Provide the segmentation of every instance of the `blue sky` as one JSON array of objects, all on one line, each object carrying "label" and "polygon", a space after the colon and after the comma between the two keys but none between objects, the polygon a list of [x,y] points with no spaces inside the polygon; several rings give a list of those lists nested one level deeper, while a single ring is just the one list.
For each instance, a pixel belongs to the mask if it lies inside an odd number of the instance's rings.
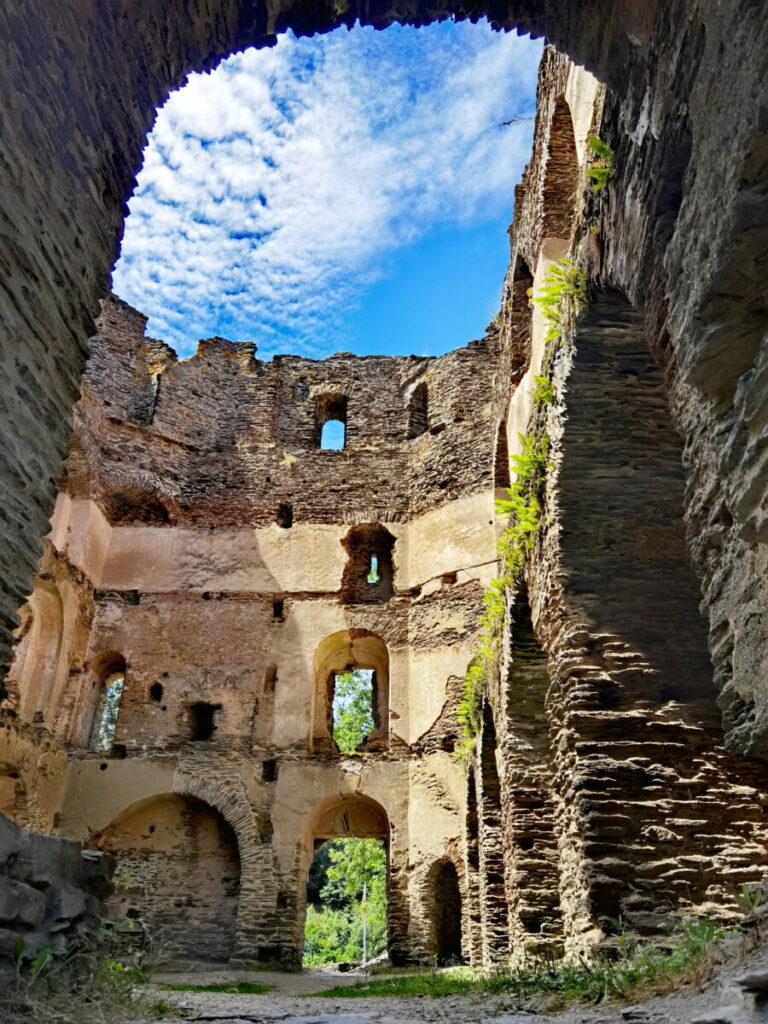
[{"label": "blue sky", "polygon": [[242,53],[225,61],[212,74],[196,75],[163,106],[149,139],[113,281],[114,292],[149,315],[148,332],[189,356],[200,338],[215,335],[256,343],[262,359],[281,351],[321,358],[335,352],[438,355],[480,336],[496,310],[509,253],[506,229],[511,218],[514,188],[529,155],[532,121],[500,128],[500,122],[532,115],[541,43],[492,32],[486,24],[444,23],[423,28],[344,29],[308,40],[283,35],[275,48]]}]

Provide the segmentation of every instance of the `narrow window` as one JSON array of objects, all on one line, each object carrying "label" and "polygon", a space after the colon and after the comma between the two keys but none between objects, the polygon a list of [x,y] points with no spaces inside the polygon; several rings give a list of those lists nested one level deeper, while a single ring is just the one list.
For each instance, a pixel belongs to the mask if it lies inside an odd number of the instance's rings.
[{"label": "narrow window", "polygon": [[407,439],[415,438],[425,433],[428,428],[428,391],[426,382],[422,382],[413,390],[408,404]]},{"label": "narrow window", "polygon": [[370,584],[375,584],[379,582],[381,578],[379,572],[378,555],[372,555],[370,559],[370,565],[369,572],[367,576],[367,582]]},{"label": "narrow window", "polygon": [[281,599],[273,602],[272,611],[272,615],[273,619],[277,620],[281,620],[284,616],[284,603]]},{"label": "narrow window", "polygon": [[276,759],[267,759],[262,764],[262,778],[264,782],[274,782],[277,780],[278,766]]},{"label": "narrow window", "polygon": [[263,693],[273,693],[275,690],[277,678],[277,665],[270,665],[265,669],[263,685]]},{"label": "narrow window", "polygon": [[346,672],[334,674],[332,713],[332,734],[339,751],[344,754],[352,753],[358,750],[375,727],[374,712],[374,669],[349,668]]},{"label": "narrow window", "polygon": [[316,406],[316,442],[322,450],[343,450],[346,443],[347,397],[334,394],[319,397]]},{"label": "narrow window", "polygon": [[189,706],[188,710],[189,714],[190,738],[194,741],[206,741],[212,738],[216,728],[215,717],[217,712],[221,709],[221,705],[199,702]]},{"label": "narrow window", "polygon": [[104,689],[96,725],[94,750],[101,752],[107,752],[112,749],[119,714],[125,679],[124,671],[115,671],[105,679],[103,685]]}]

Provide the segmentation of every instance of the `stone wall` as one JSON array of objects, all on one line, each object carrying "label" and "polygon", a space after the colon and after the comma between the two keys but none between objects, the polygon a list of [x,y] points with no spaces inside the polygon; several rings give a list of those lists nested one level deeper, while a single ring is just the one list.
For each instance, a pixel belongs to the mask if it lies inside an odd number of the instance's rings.
[{"label": "stone wall", "polygon": [[111,878],[114,867],[114,860],[104,853],[82,849],[80,844],[64,839],[40,835],[21,830],[6,817],[0,819],[0,969],[0,987],[12,981],[16,972],[16,964],[31,961],[42,948],[62,953],[78,944],[91,941],[101,919],[102,900],[112,892]]}]

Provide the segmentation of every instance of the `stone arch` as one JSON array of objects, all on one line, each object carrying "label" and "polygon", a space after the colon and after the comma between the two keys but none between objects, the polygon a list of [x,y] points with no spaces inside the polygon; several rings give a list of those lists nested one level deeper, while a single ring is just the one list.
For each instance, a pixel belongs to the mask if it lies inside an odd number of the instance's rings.
[{"label": "stone arch", "polygon": [[[86,692],[81,698],[83,709],[79,725],[79,734],[77,738],[83,747],[108,752],[113,746],[119,714],[122,693],[116,698],[111,700],[112,714],[108,709],[108,689],[115,677],[122,676],[124,681],[127,668],[125,659],[118,651],[102,651],[90,659],[88,676],[85,684]],[[105,715],[115,720],[111,722],[102,722]],[[103,736],[98,735],[103,724]]]},{"label": "stone arch", "polygon": [[159,480],[149,473],[115,474],[101,479],[96,496],[97,503],[112,526],[139,526],[148,525],[155,526],[172,525],[178,517],[178,507],[174,498],[168,493]]},{"label": "stone arch", "polygon": [[143,923],[151,937],[159,941],[172,958],[228,962],[235,948],[241,873],[241,862],[235,830],[219,810],[198,797],[187,794],[164,793],[136,801],[120,813],[96,838],[97,847],[118,857],[116,891],[106,904],[107,913],[116,921],[117,937],[122,931],[120,921],[134,919]]},{"label": "stone arch", "polygon": [[427,381],[420,381],[413,389],[408,399],[406,436],[409,440],[416,438],[427,432],[429,425],[429,393]]},{"label": "stone arch", "polygon": [[341,542],[347,553],[348,557],[342,578],[341,599],[344,604],[375,604],[387,602],[393,594],[394,580],[393,550],[396,538],[380,523],[364,523],[351,528]]},{"label": "stone arch", "polygon": [[374,729],[366,739],[366,749],[379,749],[387,745],[389,737],[389,653],[386,643],[375,634],[365,629],[353,628],[334,633],[319,644],[314,656],[314,683],[311,749],[332,752],[336,750],[332,737],[332,708],[336,675],[350,668],[373,669],[372,706]]},{"label": "stone arch", "polygon": [[561,95],[555,101],[548,139],[548,155],[542,192],[543,239],[553,238],[566,239],[570,237],[574,216],[576,196],[579,180],[579,167],[571,111],[565,97]]},{"label": "stone arch", "polygon": [[61,659],[64,641],[64,627],[65,613],[62,593],[53,578],[37,576],[35,586],[26,604],[19,632],[20,642],[15,654],[11,675],[14,689],[18,695],[20,714],[24,720],[51,725],[55,714],[54,700],[57,690],[57,683],[62,673]]},{"label": "stone arch", "polygon": [[382,840],[387,854],[388,945],[391,953],[408,946],[406,899],[399,882],[400,872],[393,871],[390,817],[381,803],[366,794],[347,792],[329,795],[318,802],[306,816],[300,836],[297,861],[300,886],[297,903],[297,928],[295,941],[298,961],[302,950],[306,905],[305,882],[316,851],[328,841],[346,838],[366,838]]},{"label": "stone arch", "polygon": [[267,823],[260,829],[253,810],[244,792],[239,778],[218,778],[205,774],[178,769],[175,773],[172,790],[175,795],[196,797],[217,810],[233,829],[238,843],[241,871],[239,905],[233,959],[238,962],[266,962],[279,960],[280,952],[271,942],[265,942],[265,933],[275,913],[277,894],[269,843],[262,840],[262,832],[269,833]]}]

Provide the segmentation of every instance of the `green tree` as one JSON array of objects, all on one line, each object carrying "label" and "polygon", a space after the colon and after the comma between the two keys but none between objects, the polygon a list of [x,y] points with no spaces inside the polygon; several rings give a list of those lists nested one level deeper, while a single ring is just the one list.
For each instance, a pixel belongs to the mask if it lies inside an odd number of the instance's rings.
[{"label": "green tree", "polygon": [[354,669],[336,675],[333,704],[333,737],[340,751],[345,754],[353,753],[360,745],[365,737],[373,730],[374,724],[372,710],[372,670]]}]

